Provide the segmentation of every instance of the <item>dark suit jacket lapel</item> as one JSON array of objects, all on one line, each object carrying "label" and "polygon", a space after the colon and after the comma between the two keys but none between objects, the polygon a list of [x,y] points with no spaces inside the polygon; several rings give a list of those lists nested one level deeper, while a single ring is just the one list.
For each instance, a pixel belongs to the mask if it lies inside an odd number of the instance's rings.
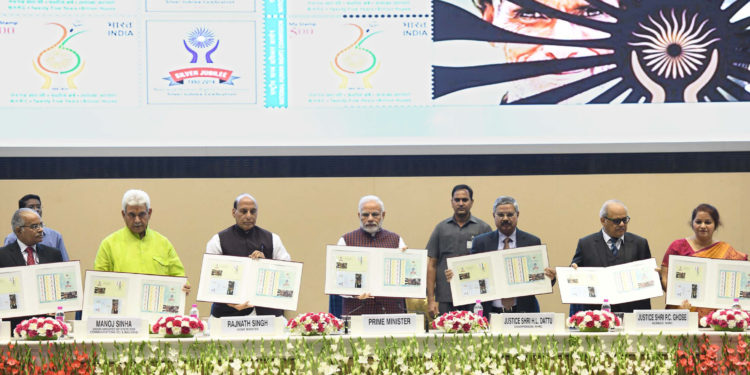
[{"label": "dark suit jacket lapel", "polygon": [[632,254],[634,249],[634,244],[632,236],[625,234],[618,255],[619,259],[623,259],[623,263],[627,262],[632,259],[630,254]]},{"label": "dark suit jacket lapel", "polygon": [[497,230],[494,230],[488,237],[487,251],[498,250],[498,248],[499,234]]},{"label": "dark suit jacket lapel", "polygon": [[45,263],[51,263],[55,261],[55,259],[51,257],[51,253],[52,253],[51,249],[43,245],[39,244],[37,244],[37,252],[40,264]]},{"label": "dark suit jacket lapel", "polygon": [[11,258],[15,264],[17,266],[21,266],[26,265],[26,260],[22,254],[19,252],[21,251],[18,242],[14,242],[9,245],[7,249],[9,250],[10,254],[8,254]]},{"label": "dark suit jacket lapel", "polygon": [[610,262],[610,259],[613,259],[612,251],[607,243],[604,239],[601,229],[596,237],[594,238],[595,242],[594,247],[600,249],[596,255],[600,257],[599,264],[606,267],[615,264]]},{"label": "dark suit jacket lapel", "polygon": [[529,246],[529,237],[527,233],[519,229],[516,229],[516,247],[522,247]]}]

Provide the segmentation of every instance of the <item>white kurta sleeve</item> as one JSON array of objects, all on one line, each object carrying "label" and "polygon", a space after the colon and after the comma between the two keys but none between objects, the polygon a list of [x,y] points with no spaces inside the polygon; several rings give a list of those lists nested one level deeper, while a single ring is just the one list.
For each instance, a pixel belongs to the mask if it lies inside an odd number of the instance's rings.
[{"label": "white kurta sleeve", "polygon": [[273,233],[272,234],[273,251],[272,255],[273,259],[278,260],[290,261],[291,257],[285,248],[280,238],[277,234]]},{"label": "white kurta sleeve", "polygon": [[216,234],[212,236],[212,237],[208,242],[206,246],[206,253],[209,254],[222,255],[223,253],[220,242],[219,236],[220,235]]},{"label": "white kurta sleeve", "polygon": [[399,236],[399,249],[403,249],[403,248],[407,247],[407,246],[403,240],[402,237]]}]

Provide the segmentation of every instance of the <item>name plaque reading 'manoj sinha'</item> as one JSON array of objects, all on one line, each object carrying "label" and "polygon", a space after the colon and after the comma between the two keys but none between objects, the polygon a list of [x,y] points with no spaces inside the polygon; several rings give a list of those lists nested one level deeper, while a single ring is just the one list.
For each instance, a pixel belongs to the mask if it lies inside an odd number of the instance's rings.
[{"label": "name plaque reading 'manoj sinha'", "polygon": [[375,315],[351,316],[351,326],[352,334],[359,335],[405,334],[412,334],[424,332],[424,316],[420,314],[379,314]]},{"label": "name plaque reading 'manoj sinha'", "polygon": [[503,314],[492,314],[490,321],[490,328],[492,333],[505,333],[526,332],[535,333],[539,332],[550,333],[561,333],[565,331],[565,322],[563,314],[559,313],[505,313]]},{"label": "name plaque reading 'manoj sinha'", "polygon": [[147,320],[136,317],[90,316],[86,320],[78,321],[74,321],[75,339],[115,338],[125,340],[142,339],[148,338],[148,324]]}]

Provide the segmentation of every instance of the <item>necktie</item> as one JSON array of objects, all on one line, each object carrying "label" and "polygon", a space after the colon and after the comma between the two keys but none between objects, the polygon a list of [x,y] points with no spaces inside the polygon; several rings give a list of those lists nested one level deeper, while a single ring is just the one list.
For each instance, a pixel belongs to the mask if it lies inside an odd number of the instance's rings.
[{"label": "necktie", "polygon": [[[517,299],[513,298],[504,298],[501,300],[504,310],[505,310],[510,312],[515,304]],[[504,240],[504,245],[503,250],[509,249],[511,247],[509,246],[511,239],[507,236]]]},{"label": "necktie", "polygon": [[618,240],[617,238],[610,238],[611,245],[610,248],[614,256],[617,257],[618,253],[618,249],[616,245]]},{"label": "necktie", "polygon": [[26,264],[29,265],[35,265],[36,263],[35,259],[34,258],[34,251],[32,247],[27,247],[25,251],[26,251],[27,255]]}]

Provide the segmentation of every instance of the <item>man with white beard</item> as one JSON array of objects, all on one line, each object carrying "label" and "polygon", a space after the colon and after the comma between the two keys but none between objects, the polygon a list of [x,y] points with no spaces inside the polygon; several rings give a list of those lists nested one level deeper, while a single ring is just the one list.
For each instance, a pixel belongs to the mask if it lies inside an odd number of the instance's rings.
[{"label": "man with white beard", "polygon": [[[398,248],[405,249],[406,245],[401,237],[397,234],[382,228],[382,224],[386,213],[382,200],[375,195],[368,195],[360,198],[358,209],[358,217],[361,223],[360,228],[345,234],[338,241],[339,246],[375,247],[382,248]],[[405,298],[372,297],[368,292],[354,298],[343,298],[342,315],[383,314],[406,313]]]}]

